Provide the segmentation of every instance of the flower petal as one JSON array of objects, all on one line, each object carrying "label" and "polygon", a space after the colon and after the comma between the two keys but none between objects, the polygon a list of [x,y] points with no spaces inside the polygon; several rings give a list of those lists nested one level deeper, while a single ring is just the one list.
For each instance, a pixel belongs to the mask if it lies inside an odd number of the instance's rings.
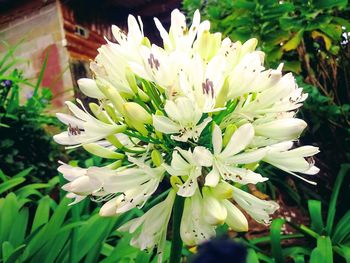
[{"label": "flower petal", "polygon": [[193,152],[193,158],[197,166],[209,167],[212,166],[212,161],[213,157],[209,150],[202,146],[196,146]]},{"label": "flower petal", "polygon": [[174,122],[167,117],[163,116],[153,115],[153,125],[157,131],[159,131],[166,134],[178,133],[180,129],[179,125]]},{"label": "flower petal", "polygon": [[206,186],[215,187],[218,183],[220,179],[220,175],[218,170],[217,170],[216,166],[213,166],[212,170],[206,175],[205,180],[205,184]]},{"label": "flower petal", "polygon": [[227,211],[227,216],[225,221],[228,226],[233,230],[237,232],[249,231],[248,230],[248,222],[246,218],[242,212],[234,205],[229,201],[227,200],[223,200],[222,202],[225,207]]},{"label": "flower petal", "polygon": [[236,131],[232,136],[228,144],[224,150],[220,155],[222,158],[226,158],[234,155],[238,153],[247,147],[252,140],[254,136],[254,129],[252,125],[250,124],[244,124],[236,130]]},{"label": "flower petal", "polygon": [[213,146],[214,154],[219,154],[221,152],[222,148],[222,134],[221,130],[219,126],[215,124],[214,127],[212,137],[212,142]]},{"label": "flower petal", "polygon": [[269,149],[267,148],[262,148],[257,150],[249,152],[245,152],[240,154],[235,155],[226,159],[225,162],[228,164],[247,164],[257,162],[259,161],[265,156]]}]

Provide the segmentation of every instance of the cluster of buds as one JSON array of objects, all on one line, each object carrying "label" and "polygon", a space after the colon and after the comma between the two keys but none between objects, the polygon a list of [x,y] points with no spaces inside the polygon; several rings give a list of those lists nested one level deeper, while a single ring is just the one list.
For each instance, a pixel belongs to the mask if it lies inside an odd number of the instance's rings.
[{"label": "cluster of buds", "polygon": [[292,74],[282,75],[282,64],[276,69],[264,69],[264,52],[256,51],[257,39],[251,39],[244,43],[233,42],[228,38],[222,39],[221,33],[210,33],[210,23],[206,20],[201,22],[199,12],[195,12],[191,26],[187,28],[185,16],[177,9],[171,13],[171,26],[168,33],[159,21],[154,19],[163,41],[163,47],[152,44],[143,34],[142,19],[129,16],[127,34],[115,26],[111,27],[117,43],[108,42],[98,50],[99,54],[91,65],[95,79],[80,79],[78,84],[82,92],[99,102],[89,104],[87,110],[80,100],[77,105],[70,102],[66,103],[73,115],[57,114],[58,118],[68,126],[68,130],[54,137],[55,141],[70,148],[82,146],[85,150],[109,161],[106,166],[81,168],[62,163],[59,170],[69,182],[62,187],[75,204],[88,196],[96,200],[106,201],[100,209],[101,216],[119,215],[135,208],[141,209],[152,197],[162,181],[168,181],[170,186],[165,199],[148,210],[141,216],[126,223],[120,229],[134,234],[131,244],[142,249],[156,249],[161,262],[174,201],[178,196],[185,199],[180,229],[181,237],[184,243],[191,246],[199,244],[215,235],[217,226],[227,224],[233,231],[248,231],[248,223],[245,214],[249,214],[255,221],[269,225],[273,213],[279,208],[275,201],[262,200],[244,190],[246,184],[255,184],[269,180],[257,172],[258,163],[264,162],[307,181],[301,174],[316,174],[319,170],[309,159],[318,152],[318,148],[311,146],[293,147],[307,125],[304,121],[295,117],[296,111],[307,97],[297,85]]}]

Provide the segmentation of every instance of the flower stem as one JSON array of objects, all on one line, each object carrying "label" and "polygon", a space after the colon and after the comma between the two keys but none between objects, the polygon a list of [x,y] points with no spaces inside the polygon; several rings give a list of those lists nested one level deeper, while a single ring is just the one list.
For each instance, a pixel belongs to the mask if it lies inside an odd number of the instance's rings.
[{"label": "flower stem", "polygon": [[174,202],[173,213],[173,234],[171,250],[170,259],[170,263],[179,263],[181,259],[182,251],[182,240],[180,234],[180,226],[183,210],[185,198],[182,197],[177,195]]}]

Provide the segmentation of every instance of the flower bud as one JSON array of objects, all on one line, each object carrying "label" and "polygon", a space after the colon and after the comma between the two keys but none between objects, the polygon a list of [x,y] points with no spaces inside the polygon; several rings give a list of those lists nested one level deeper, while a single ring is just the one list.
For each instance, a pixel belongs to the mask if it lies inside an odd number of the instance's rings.
[{"label": "flower bud", "polygon": [[137,103],[133,102],[126,102],[123,106],[124,111],[128,118],[134,122],[137,122],[141,124],[151,124],[152,122],[152,116],[141,106]]},{"label": "flower bud", "polygon": [[178,190],[180,185],[181,186],[183,184],[179,177],[175,176],[171,176],[170,179],[170,183],[173,189],[174,188],[177,192]]},{"label": "flower bud", "polygon": [[122,166],[122,160],[118,160],[106,166],[108,168],[112,170],[114,170]]},{"label": "flower bud", "polygon": [[89,97],[98,99],[102,99],[106,97],[105,96],[100,90],[97,85],[95,80],[87,78],[82,78],[77,81],[79,88],[82,92],[84,94]]},{"label": "flower bud", "polygon": [[138,87],[136,81],[135,76],[128,66],[126,69],[126,79],[129,85],[129,86],[134,93],[137,94],[138,92]]},{"label": "flower bud", "polygon": [[101,120],[101,121],[109,124],[110,123],[107,117],[103,112],[101,109],[102,108],[95,103],[89,103],[89,107],[90,109],[97,119]]},{"label": "flower bud", "polygon": [[79,177],[73,181],[63,186],[62,189],[66,191],[72,192],[79,195],[88,195],[100,187],[100,186],[97,181],[92,179],[88,176],[83,176]]},{"label": "flower bud", "polygon": [[151,48],[151,44],[149,39],[147,37],[143,37],[142,42],[141,40],[141,44],[147,47]]},{"label": "flower bud", "polygon": [[99,212],[99,215],[103,217],[106,217],[118,215],[117,214],[116,212],[119,199],[120,199],[119,196],[117,197],[112,199],[105,203],[101,208]]},{"label": "flower bud", "polygon": [[197,50],[200,55],[204,60],[209,61],[217,52],[221,44],[221,33],[216,33],[212,34],[207,30],[206,30],[198,37],[200,38],[196,40],[195,45]]},{"label": "flower bud", "polygon": [[227,100],[229,89],[229,83],[228,78],[226,78],[220,91],[216,99],[216,101],[215,108],[219,108],[224,107]]},{"label": "flower bud", "polygon": [[203,206],[204,210],[203,213],[205,221],[209,224],[214,225],[220,225],[224,223],[227,216],[227,212],[225,207],[223,206],[219,200],[215,198],[208,187],[203,187],[202,191],[203,193]]},{"label": "flower bud", "polygon": [[266,123],[255,125],[254,125],[256,135],[261,136],[263,136],[275,139],[288,140],[292,140],[298,138],[307,125],[306,122],[300,119],[292,118],[286,118],[282,119],[279,119]]},{"label": "flower bud", "polygon": [[110,135],[106,137],[107,140],[117,148],[119,148],[119,149],[124,147],[124,146],[115,135]]},{"label": "flower bud", "polygon": [[142,101],[147,102],[150,100],[149,97],[142,89],[138,88],[138,94],[140,97]]},{"label": "flower bud", "polygon": [[151,156],[153,164],[158,167],[161,166],[162,163],[164,162],[162,157],[159,151],[155,149],[155,150],[152,151]]},{"label": "flower bud", "polygon": [[230,124],[226,127],[223,139],[223,146],[225,147],[227,145],[235,131],[237,130],[237,128],[234,124]]},{"label": "flower bud", "polygon": [[233,230],[237,232],[248,231],[248,222],[246,218],[242,212],[234,205],[229,201],[227,200],[223,200],[222,203],[226,209],[227,211],[227,216],[225,221],[228,226]]},{"label": "flower bud", "polygon": [[211,190],[214,196],[219,199],[228,199],[232,197],[233,191],[233,187],[228,183],[222,180],[213,188]]},{"label": "flower bud", "polygon": [[125,101],[119,93],[115,88],[111,87],[109,83],[105,81],[101,80],[97,80],[97,84],[98,84],[102,93],[111,101],[113,105],[119,113],[123,114],[124,110],[123,111],[123,106],[125,102]]},{"label": "flower bud", "polygon": [[103,158],[114,159],[120,159],[124,158],[125,155],[120,153],[115,152],[97,144],[98,143],[91,143],[87,144],[84,144],[83,147],[85,150],[93,154]]}]

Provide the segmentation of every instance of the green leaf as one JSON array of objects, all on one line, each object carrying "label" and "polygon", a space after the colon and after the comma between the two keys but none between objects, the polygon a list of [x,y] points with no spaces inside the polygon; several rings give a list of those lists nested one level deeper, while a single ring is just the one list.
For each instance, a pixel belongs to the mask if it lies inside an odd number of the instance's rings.
[{"label": "green leaf", "polygon": [[253,263],[259,263],[258,255],[257,254],[254,249],[251,249],[251,248],[247,250],[247,255],[246,262]]},{"label": "green leaf", "polygon": [[283,225],[284,225],[286,221],[283,219],[280,218],[273,220],[271,225],[270,228],[271,246],[272,254],[277,263],[281,263],[285,262],[284,259],[281,244],[281,229]]},{"label": "green leaf", "polygon": [[29,209],[26,207],[22,207],[22,208],[16,216],[16,217],[13,222],[10,234],[9,235],[9,240],[14,247],[16,247],[22,244],[23,244],[25,237],[28,224],[29,214]]},{"label": "green leaf", "polygon": [[71,234],[70,229],[66,229],[66,231],[59,231],[54,237],[49,240],[51,241],[46,242],[42,249],[31,259],[31,262],[40,262],[45,263],[58,262],[62,262],[56,260],[62,251],[63,247],[69,243],[69,239],[70,235]]},{"label": "green leaf", "polygon": [[312,252],[310,258],[310,263],[333,263],[332,243],[329,237],[321,236],[317,239],[317,246]]},{"label": "green leaf", "polygon": [[131,235],[126,233],[118,242],[115,248],[114,249],[107,258],[101,261],[101,263],[109,263],[120,262],[122,258],[130,260],[127,262],[133,262],[135,259],[139,251],[137,248],[130,246]]},{"label": "green leaf", "polygon": [[346,6],[348,2],[347,0],[316,0],[318,1],[313,1],[313,3],[314,7],[322,9],[326,9],[336,7],[341,8],[346,7]]},{"label": "green leaf", "polygon": [[50,185],[48,184],[38,183],[34,183],[36,184],[31,184],[24,186],[19,189],[15,191],[15,194],[20,198],[25,198],[31,195],[36,195],[40,197],[44,196],[38,191],[35,189],[41,189],[50,187]]},{"label": "green leaf", "polygon": [[16,174],[13,178],[19,178],[27,176],[33,169],[33,167],[30,167]]},{"label": "green leaf", "polygon": [[50,205],[50,197],[46,196],[40,200],[37,208],[36,211],[33,222],[31,230],[31,234],[32,233],[39,227],[47,223],[49,219]]},{"label": "green leaf", "polygon": [[[8,258],[6,262],[7,263],[15,263],[17,260],[22,254],[26,246],[25,244],[22,245],[13,250],[11,254]],[[23,262],[21,261],[19,260],[19,262]]]},{"label": "green leaf", "polygon": [[340,219],[335,228],[334,233],[332,237],[332,240],[334,244],[338,244],[348,241],[345,239],[349,239],[350,235],[350,211],[346,211],[348,212]]},{"label": "green leaf", "polygon": [[23,260],[28,260],[36,254],[46,243],[50,241],[50,239],[54,239],[56,234],[59,230],[65,219],[66,215],[71,208],[67,205],[70,201],[67,197],[60,202],[49,221],[38,231],[36,235],[32,236],[29,243],[24,252]]},{"label": "green leaf", "polygon": [[297,32],[289,41],[285,43],[282,47],[283,50],[288,52],[289,51],[296,49],[299,45],[302,39],[304,30],[301,30]]},{"label": "green leaf", "polygon": [[10,256],[14,249],[12,244],[10,242],[6,241],[2,243],[2,257],[5,262],[6,262],[7,258]]},{"label": "green leaf", "polygon": [[22,177],[18,178],[14,178],[7,181],[1,184],[0,185],[0,194],[1,194],[11,189],[24,182],[25,180],[25,178],[21,178]]},{"label": "green leaf", "polygon": [[328,235],[331,235],[334,222],[334,219],[336,211],[337,200],[342,183],[350,168],[350,164],[342,164],[339,172],[336,179],[335,183],[333,187],[333,191],[332,193],[328,211],[328,215],[327,219],[326,228]]},{"label": "green leaf", "polygon": [[299,61],[286,61],[284,64],[284,71],[290,71],[297,74],[300,74],[302,70],[301,66],[301,62]]},{"label": "green leaf", "polygon": [[[13,193],[11,193],[7,195],[5,199],[0,199],[1,203],[0,204],[1,211],[0,216],[0,244],[1,244],[5,241],[7,241],[11,232],[13,222],[14,222],[19,210],[20,206],[16,197]],[[0,257],[1,259],[1,254]]]},{"label": "green leaf", "polygon": [[333,247],[334,251],[340,255],[345,259],[346,263],[350,263],[350,247],[346,245],[342,245],[338,246],[335,246]]},{"label": "green leaf", "polygon": [[322,217],[321,206],[321,202],[317,200],[308,200],[308,206],[310,215],[311,223],[311,228],[315,231],[321,235],[324,228],[324,226]]}]

